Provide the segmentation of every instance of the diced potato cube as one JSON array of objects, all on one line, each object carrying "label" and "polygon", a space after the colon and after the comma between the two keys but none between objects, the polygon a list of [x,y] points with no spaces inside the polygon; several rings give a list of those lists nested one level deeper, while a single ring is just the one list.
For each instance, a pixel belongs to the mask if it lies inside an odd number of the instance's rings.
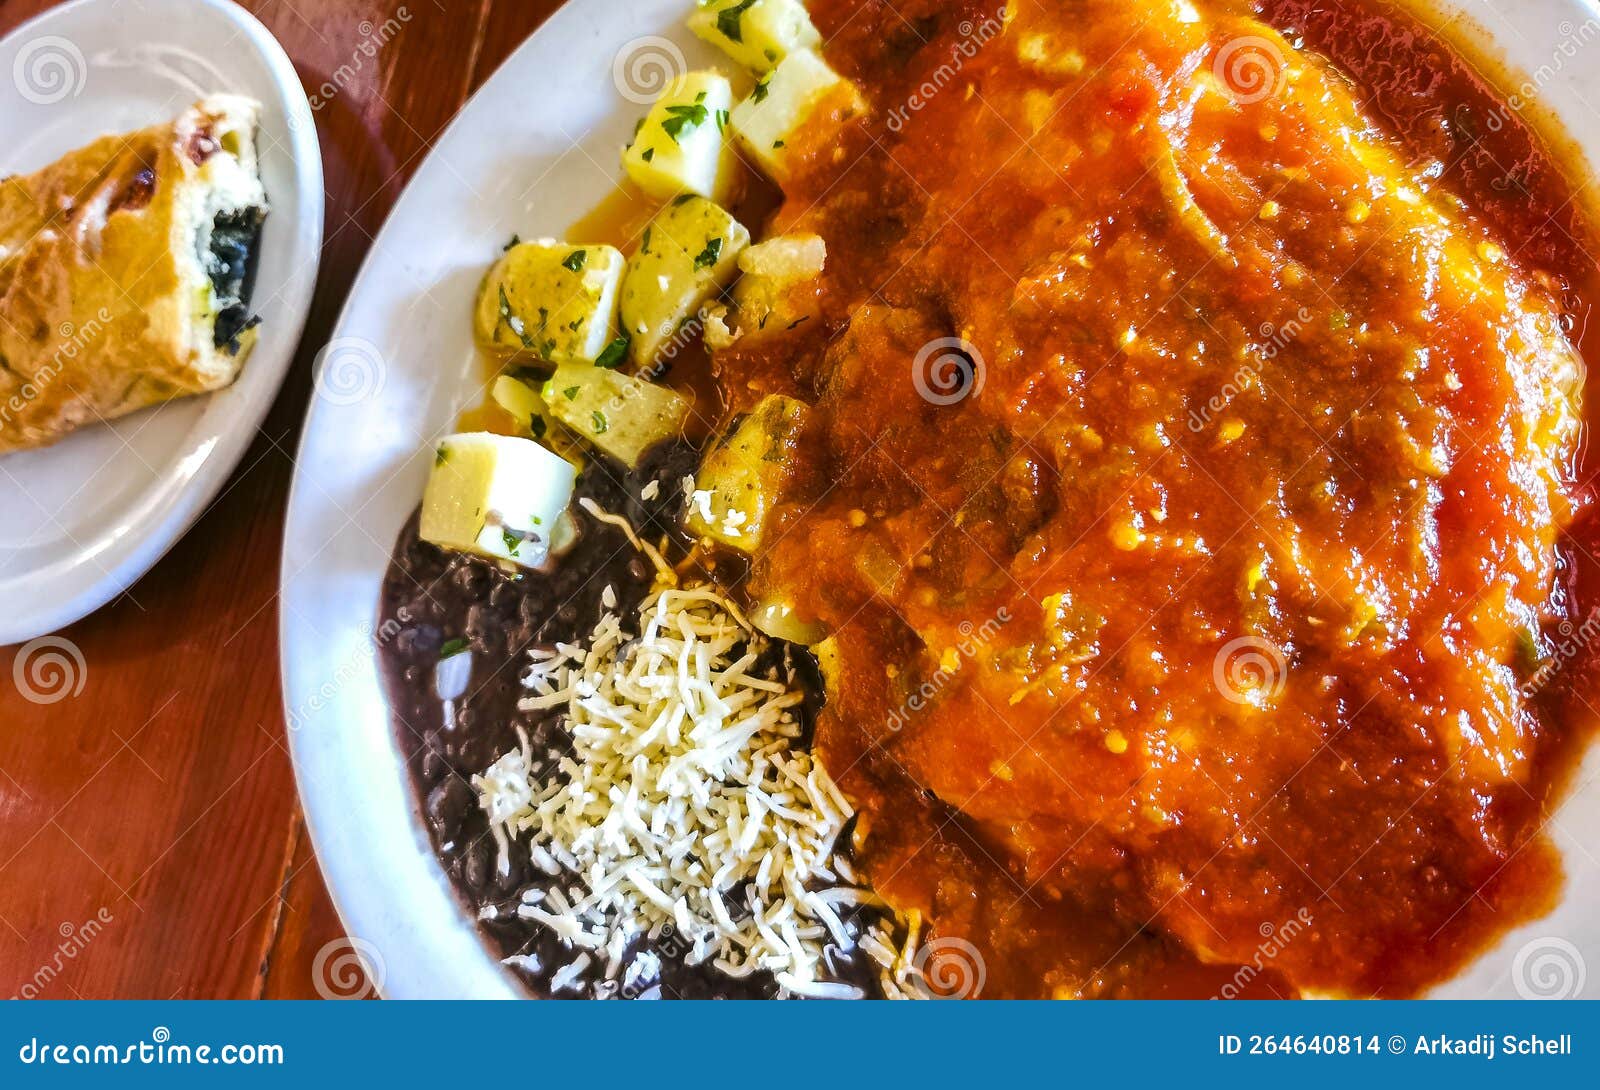
[{"label": "diced potato cube", "polygon": [[508,375],[497,376],[491,391],[492,399],[520,424],[526,433],[581,469],[585,456],[550,412],[537,387]]},{"label": "diced potato cube", "polygon": [[424,493],[419,529],[420,537],[440,547],[513,562],[526,567],[542,567],[549,558],[551,536],[571,497],[576,471],[571,464],[532,440],[481,432],[450,435],[437,444],[433,467]]},{"label": "diced potato cube", "polygon": [[1017,44],[1017,54],[1023,64],[1045,75],[1058,78],[1068,78],[1080,75],[1085,68],[1086,60],[1083,54],[1075,50],[1064,49],[1054,41],[1051,35],[1034,33],[1023,36]]},{"label": "diced potato cube", "polygon": [[613,326],[617,292],[625,262],[619,250],[605,245],[574,246],[552,240],[514,244],[491,269],[480,290],[476,318],[476,336],[481,343],[506,355],[535,357],[555,363],[592,362],[604,354],[614,339]]},{"label": "diced potato cube", "polygon": [[728,53],[733,60],[757,72],[767,72],[791,52],[820,46],[821,38],[803,4],[797,0],[700,0],[701,10],[690,16],[686,24],[697,36]]},{"label": "diced potato cube", "polygon": [[667,388],[609,369],[590,366],[568,365],[557,368],[542,390],[544,399],[555,417],[607,455],[630,468],[634,468],[645,451],[660,442],[680,435],[692,405],[686,399]]},{"label": "diced potato cube", "polygon": [[717,73],[689,72],[671,80],[639,126],[631,145],[624,151],[622,162],[627,175],[646,193],[664,201],[686,192],[714,200],[724,200],[733,186],[735,161],[725,133],[733,100],[729,80]]},{"label": "diced potato cube", "polygon": [[741,336],[755,336],[789,329],[818,313],[816,282],[824,268],[827,251],[823,239],[813,233],[773,237],[748,248],[739,256],[738,263],[742,275],[735,285],[733,294]]},{"label": "diced potato cube", "polygon": [[731,125],[740,146],[762,171],[781,184],[791,175],[791,142],[795,142],[809,120],[821,121],[836,108],[841,116],[865,107],[855,86],[837,73],[813,50],[799,50],[788,55],[758,84],[752,94],[732,110]]},{"label": "diced potato cube", "polygon": [[686,523],[690,532],[745,552],[754,552],[760,545],[770,515],[788,480],[794,452],[810,411],[805,403],[776,394],[764,397],[723,442],[706,455],[695,480],[695,490],[689,501]]},{"label": "diced potato cube", "polygon": [[631,340],[631,355],[636,364],[648,366],[678,333],[683,324],[708,300],[733,278],[740,254],[749,244],[749,232],[721,207],[701,197],[685,194],[662,209],[645,230],[639,250],[628,259],[621,287],[620,311],[622,327]]},{"label": "diced potato cube", "polygon": [[809,646],[817,643],[826,637],[827,629],[817,621],[806,619],[796,607],[784,600],[765,598],[751,606],[748,617],[753,627],[769,636],[789,642]]},{"label": "diced potato cube", "polygon": [[843,656],[836,636],[829,636],[809,647],[817,661],[819,674],[822,680],[825,697],[831,701],[839,700],[842,691],[843,669]]}]

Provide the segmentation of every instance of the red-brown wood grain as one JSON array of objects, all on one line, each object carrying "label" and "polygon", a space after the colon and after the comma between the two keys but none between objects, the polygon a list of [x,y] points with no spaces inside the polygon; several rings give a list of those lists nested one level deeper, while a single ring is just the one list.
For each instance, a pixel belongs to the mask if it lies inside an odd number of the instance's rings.
[{"label": "red-brown wood grain", "polygon": [[[298,998],[363,992],[363,982],[337,975],[343,932],[321,881],[299,811],[286,741],[278,672],[277,591],[282,521],[314,356],[324,344],[371,240],[411,173],[472,90],[557,7],[558,0],[245,0],[248,8],[281,40],[310,96],[340,73],[339,88],[316,113],[326,180],[326,235],[316,294],[295,364],[260,433],[220,496],[189,535],[121,599],[61,633],[83,653],[82,690],[48,704],[31,703],[11,681],[16,648],[0,649],[0,997]],[[0,0],[0,35],[53,5],[40,0]],[[370,58],[357,50],[386,24],[398,27]]]}]

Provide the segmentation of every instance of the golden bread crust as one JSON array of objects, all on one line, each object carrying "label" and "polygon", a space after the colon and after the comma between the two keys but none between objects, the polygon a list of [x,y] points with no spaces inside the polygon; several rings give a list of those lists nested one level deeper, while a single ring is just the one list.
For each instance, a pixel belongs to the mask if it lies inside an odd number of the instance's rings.
[{"label": "golden bread crust", "polygon": [[206,208],[201,190],[214,184],[206,165],[222,151],[216,133],[241,126],[253,134],[257,104],[231,96],[214,96],[190,108],[174,121],[125,134],[104,136],[34,174],[0,179],[0,453],[49,444],[81,425],[111,419],[162,401],[217,389],[233,381],[255,337],[252,329],[239,337],[237,350],[206,351],[210,344],[209,284],[197,246],[196,208]]}]

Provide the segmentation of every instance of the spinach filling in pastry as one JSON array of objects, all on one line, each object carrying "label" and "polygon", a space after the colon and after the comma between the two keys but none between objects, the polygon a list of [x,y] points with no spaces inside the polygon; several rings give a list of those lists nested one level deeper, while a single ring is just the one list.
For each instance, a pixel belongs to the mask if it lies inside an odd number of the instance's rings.
[{"label": "spinach filling in pastry", "polygon": [[173,121],[130,133],[103,137],[33,174],[0,179],[0,453],[46,445],[81,426],[121,416],[147,406],[224,387],[233,382],[256,339],[257,320],[250,306],[262,225],[269,206],[258,173],[255,137],[260,104],[240,96],[216,95],[200,101]]}]

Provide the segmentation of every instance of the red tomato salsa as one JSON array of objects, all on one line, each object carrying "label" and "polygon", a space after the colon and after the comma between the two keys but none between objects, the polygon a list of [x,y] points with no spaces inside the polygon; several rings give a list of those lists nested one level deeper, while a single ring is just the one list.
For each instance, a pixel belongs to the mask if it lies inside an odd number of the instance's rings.
[{"label": "red tomato salsa", "polygon": [[982,955],[987,996],[1408,995],[1447,977],[1507,928],[1549,909],[1561,874],[1541,829],[1588,730],[1597,594],[1582,431],[1583,341],[1596,282],[1586,223],[1560,157],[1497,93],[1483,66],[1399,10],[1345,0],[1074,0],[1058,2],[812,0],[830,62],[858,83],[873,108],[808,155],[768,231],[813,231],[827,241],[818,320],[717,353],[717,377],[733,409],[780,391],[814,406],[789,491],[749,577],[755,595],[781,598],[830,631],[834,670],[815,745],[860,809],[854,844],[865,873],[888,900]]}]

